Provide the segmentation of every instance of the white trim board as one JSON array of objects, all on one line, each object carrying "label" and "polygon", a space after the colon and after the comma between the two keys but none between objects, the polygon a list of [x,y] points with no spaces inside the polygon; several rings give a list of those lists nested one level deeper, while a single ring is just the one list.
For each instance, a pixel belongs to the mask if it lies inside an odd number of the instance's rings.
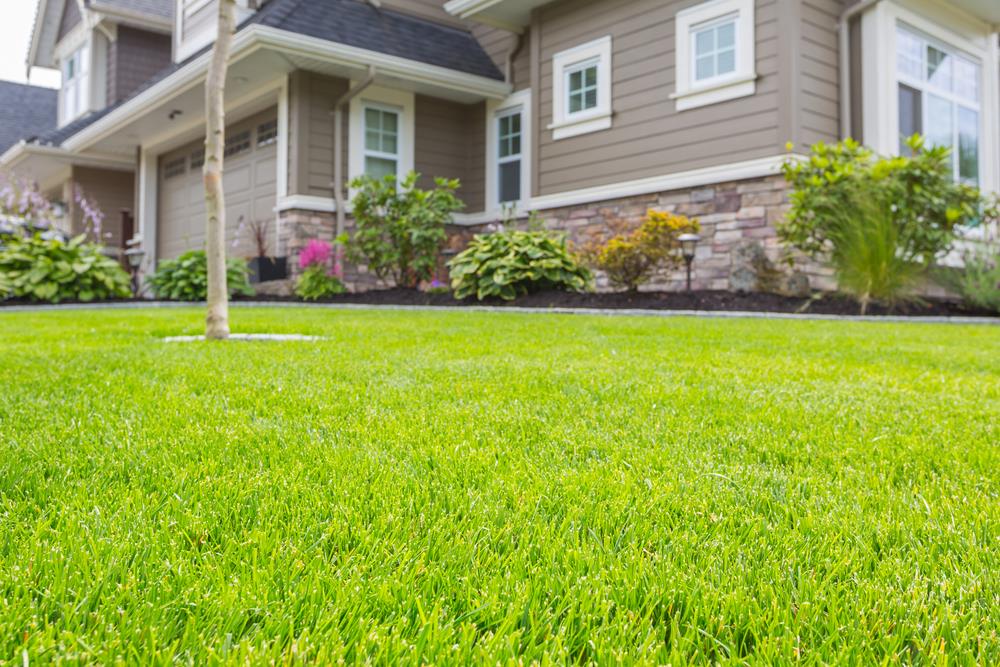
[{"label": "white trim board", "polygon": [[669,191],[706,186],[721,183],[778,175],[784,162],[802,158],[794,154],[780,154],[774,156],[646,178],[534,197],[528,203],[529,210],[543,210]]}]

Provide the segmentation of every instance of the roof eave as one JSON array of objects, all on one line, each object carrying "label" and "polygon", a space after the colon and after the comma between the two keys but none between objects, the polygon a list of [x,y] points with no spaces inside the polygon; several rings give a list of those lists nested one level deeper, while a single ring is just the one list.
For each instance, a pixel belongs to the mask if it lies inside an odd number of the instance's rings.
[{"label": "roof eave", "polygon": [[93,0],[87,7],[92,11],[101,16],[109,19],[117,23],[124,23],[162,33],[172,33],[175,23],[170,19],[141,12],[133,11],[105,4],[99,0]]},{"label": "roof eave", "polygon": [[[363,67],[373,65],[383,74],[470,93],[489,99],[503,99],[511,93],[511,86],[506,82],[342,44],[254,23],[236,34],[232,47],[231,62],[243,57],[262,47],[270,47],[289,53],[297,53],[315,59],[325,59],[333,63]],[[73,152],[82,150],[114,133],[121,124],[152,109],[166,97],[180,93],[201,82],[206,73],[212,53],[208,51],[98,120],[65,140],[61,145]]]}]

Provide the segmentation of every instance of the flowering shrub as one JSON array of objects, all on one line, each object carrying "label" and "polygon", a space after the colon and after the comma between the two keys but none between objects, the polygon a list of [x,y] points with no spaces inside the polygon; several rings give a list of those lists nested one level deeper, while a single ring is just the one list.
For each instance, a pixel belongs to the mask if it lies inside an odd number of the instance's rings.
[{"label": "flowering shrub", "polygon": [[612,285],[635,292],[640,285],[648,281],[656,270],[663,268],[673,268],[680,260],[677,251],[679,247],[678,237],[684,233],[691,233],[701,230],[697,220],[690,220],[684,216],[653,210],[649,210],[643,224],[632,233],[615,235],[602,244],[594,244],[585,249],[585,257],[593,267],[606,273]]},{"label": "flowering shrub", "polygon": [[337,261],[332,267],[330,263],[333,252],[332,244],[315,239],[310,241],[300,254],[299,263],[302,272],[296,284],[295,291],[300,298],[307,300],[315,300],[341,294],[346,291],[342,281],[342,268]]},{"label": "flowering shrub", "polygon": [[62,215],[55,205],[40,193],[36,184],[12,175],[0,173],[0,231],[0,235],[20,235],[54,230]]},{"label": "flowering shrub", "polygon": [[430,283],[425,285],[423,291],[428,294],[449,294],[451,290],[447,283],[434,278]]},{"label": "flowering shrub", "polygon": [[[204,301],[207,296],[207,258],[204,250],[191,250],[174,259],[161,261],[149,281],[155,295],[159,298],[187,301]],[[251,297],[254,292],[247,279],[248,271],[246,261],[238,258],[227,258],[227,289],[231,295],[240,294]]]}]

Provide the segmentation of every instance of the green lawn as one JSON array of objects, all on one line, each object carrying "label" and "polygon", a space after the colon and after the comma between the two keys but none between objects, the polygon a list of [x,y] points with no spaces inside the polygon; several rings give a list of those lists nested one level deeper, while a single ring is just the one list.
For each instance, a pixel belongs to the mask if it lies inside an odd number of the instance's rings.
[{"label": "green lawn", "polygon": [[199,333],[202,313],[196,309],[0,313],[0,664],[44,663],[58,658],[103,664],[316,662],[447,663],[529,661],[586,663],[795,662],[997,664],[1000,654],[1000,327],[900,324],[239,308],[233,310],[234,331],[325,334],[326,342],[162,343],[161,336]]}]

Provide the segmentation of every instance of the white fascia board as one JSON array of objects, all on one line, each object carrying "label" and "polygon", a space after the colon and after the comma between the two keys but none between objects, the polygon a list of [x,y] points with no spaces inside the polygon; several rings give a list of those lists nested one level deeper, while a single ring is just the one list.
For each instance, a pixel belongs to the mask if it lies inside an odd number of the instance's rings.
[{"label": "white fascia board", "polygon": [[499,3],[503,0],[451,0],[444,5],[444,10],[455,16],[462,18],[467,18]]},{"label": "white fascia board", "polygon": [[780,154],[774,156],[687,171],[583,189],[533,197],[528,204],[528,210],[541,210],[571,206],[669,191],[706,186],[715,184],[777,175],[781,173],[781,165],[787,161],[801,159],[797,154]]},{"label": "white fascia board", "polygon": [[[341,44],[264,26],[252,25],[236,34],[232,47],[231,63],[261,47],[269,47],[311,58],[362,68],[375,65],[382,74],[477,94],[488,98],[503,99],[510,93],[511,85],[504,82]],[[126,122],[149,111],[165,99],[183,92],[200,83],[206,74],[212,53],[208,51],[65,141],[63,146],[72,151],[81,150],[115,132]]]},{"label": "white fascia board", "polygon": [[96,13],[117,23],[126,23],[132,26],[139,27],[167,34],[172,33],[174,20],[154,16],[144,13],[115,6],[110,6],[98,0],[92,0],[89,9]]}]

